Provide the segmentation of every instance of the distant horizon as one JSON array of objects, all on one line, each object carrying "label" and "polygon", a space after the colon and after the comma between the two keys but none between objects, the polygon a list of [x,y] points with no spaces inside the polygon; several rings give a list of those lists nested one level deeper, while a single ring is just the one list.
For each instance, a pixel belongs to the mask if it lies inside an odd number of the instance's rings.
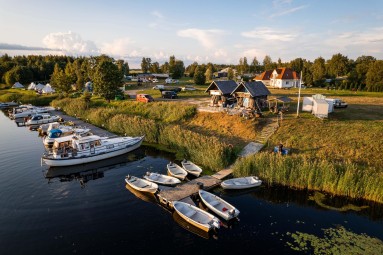
[{"label": "distant horizon", "polygon": [[267,54],[275,63],[280,57],[283,63],[298,58],[313,61],[320,56],[327,60],[339,53],[353,60],[360,56],[372,56],[378,59],[383,59],[383,16],[383,1],[371,0],[366,5],[363,1],[317,0],[308,1],[302,0],[259,0],[255,1],[245,0],[221,5],[219,1],[204,1],[198,0],[191,2],[164,0],[160,2],[148,0],[138,2],[122,1],[107,2],[86,0],[80,1],[69,0],[60,2],[16,0],[12,1],[0,0],[1,5],[0,16],[0,26],[2,33],[0,37],[0,55],[7,54],[11,56],[26,55],[54,55],[85,56],[106,54],[116,59],[122,59],[128,62],[131,68],[139,68],[143,57],[150,57],[153,62],[165,63],[173,55],[184,62],[186,66],[196,61],[200,64],[213,63],[229,65],[237,65],[241,57],[246,57],[249,63],[256,57],[260,63]]}]

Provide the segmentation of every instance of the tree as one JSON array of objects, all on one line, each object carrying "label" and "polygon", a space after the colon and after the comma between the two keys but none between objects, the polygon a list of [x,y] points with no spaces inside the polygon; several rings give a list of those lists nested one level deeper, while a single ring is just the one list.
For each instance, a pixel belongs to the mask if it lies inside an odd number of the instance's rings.
[{"label": "tree", "polygon": [[383,91],[383,60],[377,60],[371,64],[366,75],[366,85],[367,91],[372,91],[379,92]]},{"label": "tree", "polygon": [[172,77],[174,79],[178,79],[182,77],[183,77],[185,70],[184,64],[183,61],[179,60],[176,60],[173,68]]},{"label": "tree", "polygon": [[315,59],[313,64],[311,67],[311,71],[314,85],[319,86],[323,85],[324,79],[325,79],[326,71],[325,61],[324,58],[320,57],[316,59]]},{"label": "tree", "polygon": [[212,66],[211,68],[211,66],[207,68],[205,73],[206,81],[211,81],[213,76]]},{"label": "tree", "polygon": [[115,97],[116,94],[120,93],[120,88],[122,85],[122,79],[123,75],[115,64],[109,61],[102,61],[97,65],[94,76],[93,82],[94,88],[94,92],[99,95],[106,99],[108,102]]},{"label": "tree", "polygon": [[254,57],[251,63],[250,68],[250,72],[253,73],[257,73],[261,72],[261,69],[260,64],[256,57]]},{"label": "tree", "polygon": [[162,73],[169,73],[169,64],[170,63],[166,62],[162,65],[161,64],[161,69]]},{"label": "tree", "polygon": [[143,58],[141,64],[141,69],[143,73],[147,73],[150,69],[151,63],[151,58]]},{"label": "tree", "polygon": [[196,62],[194,62],[186,68],[186,72],[190,73],[189,74],[189,77],[194,77],[195,70],[198,65],[198,63]]},{"label": "tree", "polygon": [[356,78],[356,83],[364,88],[366,85],[366,76],[369,69],[372,63],[373,63],[377,60],[374,57],[370,56],[360,56],[362,57],[358,57],[355,62],[356,63],[355,70],[354,78]]},{"label": "tree", "polygon": [[195,69],[194,80],[194,82],[198,85],[204,85],[206,83],[206,79],[204,69],[199,66]]},{"label": "tree", "polygon": [[295,59],[291,61],[290,60],[289,66],[290,68],[298,73],[301,73],[299,72],[303,71],[304,67],[305,60],[304,60],[301,58],[297,58]]},{"label": "tree", "polygon": [[16,82],[19,82],[25,85],[27,83],[31,81],[33,77],[33,74],[29,67],[21,66],[16,66],[12,68],[12,69],[5,73],[4,77],[6,84],[11,85],[12,85]]},{"label": "tree", "polygon": [[234,73],[233,69],[229,67],[228,70],[228,80],[234,80]]},{"label": "tree", "polygon": [[176,59],[174,55],[173,55],[169,57],[169,74],[173,75],[174,70],[176,63]]},{"label": "tree", "polygon": [[343,76],[347,74],[348,72],[348,62],[349,62],[347,57],[342,55],[343,54],[338,53],[338,54],[333,55],[331,59],[329,60],[328,61],[327,66],[328,74],[333,77]]},{"label": "tree", "polygon": [[275,64],[272,61],[271,57],[268,55],[266,55],[263,61],[264,70],[271,70],[275,68]]},{"label": "tree", "polygon": [[56,63],[54,69],[53,73],[51,76],[50,82],[51,84],[57,91],[67,93],[71,90],[71,83],[72,82],[68,81],[67,76],[63,70],[60,67],[58,63]]},{"label": "tree", "polygon": [[150,68],[150,72],[153,73],[161,73],[161,70],[158,62],[154,62],[154,64],[153,62]]}]

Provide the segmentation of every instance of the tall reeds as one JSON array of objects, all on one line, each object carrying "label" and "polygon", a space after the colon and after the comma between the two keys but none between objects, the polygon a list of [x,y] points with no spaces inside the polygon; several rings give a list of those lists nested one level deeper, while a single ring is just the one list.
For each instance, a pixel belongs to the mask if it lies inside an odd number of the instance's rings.
[{"label": "tall reeds", "polygon": [[271,153],[266,152],[262,152],[258,154],[240,159],[234,164],[233,168],[235,176],[243,176],[256,175],[265,181],[271,184],[276,183],[301,189],[307,189],[325,191],[333,194],[366,199],[383,203],[383,172],[373,167],[366,167],[362,168],[349,161],[339,162],[334,162],[324,159],[316,159],[307,155],[291,155],[286,157]]}]

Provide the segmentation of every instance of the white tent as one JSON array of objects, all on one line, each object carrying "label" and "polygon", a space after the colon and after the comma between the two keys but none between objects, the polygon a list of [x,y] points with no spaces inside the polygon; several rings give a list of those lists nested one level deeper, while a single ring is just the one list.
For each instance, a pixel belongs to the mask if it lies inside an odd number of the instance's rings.
[{"label": "white tent", "polygon": [[35,90],[37,90],[37,91],[41,90],[46,86],[40,83],[35,86]]},{"label": "white tent", "polygon": [[33,82],[29,84],[31,85],[28,86],[28,90],[34,90],[36,86],[37,85]]},{"label": "white tent", "polygon": [[14,88],[24,88],[24,87],[21,83],[17,82],[11,87]]},{"label": "white tent", "polygon": [[312,111],[313,103],[313,98],[311,97],[303,97],[303,100],[302,111],[310,112]]},{"label": "white tent", "polygon": [[46,85],[45,86],[42,90],[42,93],[46,93],[44,94],[50,93],[54,93],[55,91],[54,90],[49,83]]}]

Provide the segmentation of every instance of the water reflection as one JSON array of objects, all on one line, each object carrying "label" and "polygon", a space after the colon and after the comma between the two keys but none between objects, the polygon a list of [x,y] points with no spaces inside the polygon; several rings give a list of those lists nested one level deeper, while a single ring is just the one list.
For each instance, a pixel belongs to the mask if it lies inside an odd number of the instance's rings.
[{"label": "water reflection", "polygon": [[207,232],[191,224],[181,217],[177,212],[173,212],[172,215],[175,222],[180,226],[186,230],[194,234],[203,238],[208,239],[212,237],[215,239],[217,239],[218,238],[215,233],[211,232]]},{"label": "water reflection", "polygon": [[108,159],[90,163],[80,165],[61,167],[49,167],[45,174],[45,178],[48,179],[48,183],[56,178],[60,180],[58,181],[64,182],[76,180],[79,181],[82,187],[89,181],[98,179],[104,177],[104,172],[110,170],[118,168],[125,166],[130,163],[141,159],[145,157],[145,151],[139,148],[133,152]]},{"label": "water reflection", "polygon": [[125,185],[126,189],[130,191],[132,193],[138,198],[146,202],[153,203],[158,203],[158,201],[156,197],[153,193],[145,192],[141,192],[137,190],[136,190],[127,184]]}]

